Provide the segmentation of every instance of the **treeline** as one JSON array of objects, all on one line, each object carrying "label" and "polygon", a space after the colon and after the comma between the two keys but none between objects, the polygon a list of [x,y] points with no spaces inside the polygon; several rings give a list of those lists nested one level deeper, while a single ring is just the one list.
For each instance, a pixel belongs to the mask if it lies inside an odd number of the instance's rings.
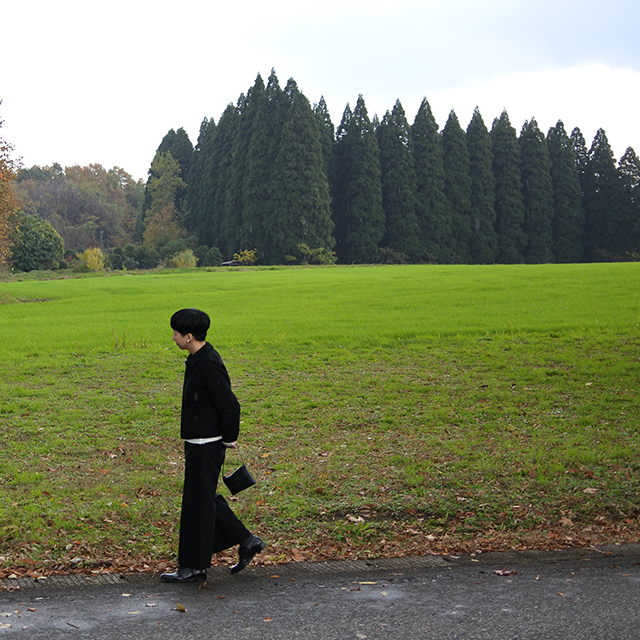
[{"label": "treeline", "polygon": [[36,215],[49,222],[62,237],[66,248],[71,251],[82,251],[91,245],[107,249],[134,241],[144,195],[144,183],[136,181],[125,171],[116,167],[107,170],[100,165],[61,167],[58,163],[48,167],[35,166],[19,171],[12,190],[24,214]]},{"label": "treeline", "polygon": [[[312,107],[291,79],[282,90],[273,71],[265,87],[262,77],[233,105],[229,105],[217,123],[205,118],[192,154],[184,130],[170,132],[158,151],[177,158],[185,184],[175,199],[179,222],[202,243],[219,248],[226,259],[242,249],[256,249],[262,263],[284,263],[299,255],[299,244],[335,251],[340,263],[392,262],[531,263],[637,259],[640,248],[640,161],[631,147],[617,164],[604,131],[599,130],[589,149],[577,127],[569,135],[561,121],[544,135],[533,118],[524,124],[518,136],[505,110],[488,129],[477,108],[465,132],[453,110],[441,131],[425,98],[411,126],[399,101],[381,119],[370,119],[362,95],[352,109],[348,104],[336,130],[323,99]],[[159,178],[152,166],[151,179]]]},{"label": "treeline", "polygon": [[324,98],[312,106],[291,78],[282,89],[273,71],[265,84],[260,74],[251,88],[225,110],[217,122],[204,118],[195,148],[183,128],[170,131],[161,142],[151,165],[146,186],[119,169],[105,170],[97,164],[89,167],[37,167],[19,172],[14,192],[24,212],[41,216],[63,237],[66,250],[80,251],[88,247],[101,247],[111,268],[146,268],[171,261],[182,266],[217,264],[242,254],[265,264],[338,261],[342,263],[415,262],[490,264],[636,260],[640,251],[640,161],[631,147],[617,163],[603,130],[599,130],[589,147],[579,129],[567,133],[561,120],[544,135],[533,118],[517,133],[505,110],[488,128],[477,108],[465,131],[453,110],[441,130],[425,98],[410,125],[399,100],[383,117],[370,119],[362,95],[353,108],[348,104],[337,127],[332,122]]}]

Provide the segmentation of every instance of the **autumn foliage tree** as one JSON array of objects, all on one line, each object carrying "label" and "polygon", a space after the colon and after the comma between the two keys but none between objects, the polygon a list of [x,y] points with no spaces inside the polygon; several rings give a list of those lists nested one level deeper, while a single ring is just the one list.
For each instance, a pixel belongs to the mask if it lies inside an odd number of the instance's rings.
[{"label": "autumn foliage tree", "polygon": [[[0,136],[0,269],[4,269],[8,266],[11,254],[11,240],[13,228],[12,215],[16,210],[17,206],[11,191],[10,185],[15,176],[17,168],[16,163],[11,157],[13,147]],[[0,128],[4,122],[0,120]]]},{"label": "autumn foliage tree", "polygon": [[36,215],[49,222],[62,237],[67,249],[81,252],[88,246],[99,246],[104,249],[126,245],[132,241],[136,228],[136,222],[142,201],[144,186],[141,181],[136,181],[123,170],[117,167],[108,170],[98,164],[64,167],[56,163],[50,166],[34,166],[20,170],[12,186],[13,192],[21,210],[28,214]]}]

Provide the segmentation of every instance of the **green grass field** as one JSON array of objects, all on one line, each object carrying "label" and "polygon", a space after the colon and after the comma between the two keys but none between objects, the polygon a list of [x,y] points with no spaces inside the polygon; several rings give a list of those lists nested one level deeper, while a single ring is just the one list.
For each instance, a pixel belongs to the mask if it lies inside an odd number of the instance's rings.
[{"label": "green grass field", "polygon": [[638,539],[640,319],[640,264],[515,266],[402,266],[209,270],[4,281],[0,283],[0,487],[0,574],[165,568],[176,553],[183,447],[177,433],[184,354],[171,342],[170,315],[180,307],[198,306],[213,316],[210,340],[223,355],[243,409],[242,450],[259,483],[233,502],[249,526],[270,542],[261,562],[433,552],[478,552],[495,548],[603,543]]}]

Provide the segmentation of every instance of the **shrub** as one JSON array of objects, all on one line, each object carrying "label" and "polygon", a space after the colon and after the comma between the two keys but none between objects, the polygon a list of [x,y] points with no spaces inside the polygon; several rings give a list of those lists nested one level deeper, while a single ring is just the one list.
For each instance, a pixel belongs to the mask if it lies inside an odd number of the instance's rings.
[{"label": "shrub", "polygon": [[217,247],[213,247],[207,251],[202,262],[202,266],[221,266],[223,261],[222,255],[220,251]]},{"label": "shrub", "polygon": [[38,216],[26,214],[21,212],[15,216],[16,223],[12,238],[14,245],[11,250],[11,259],[14,268],[21,271],[52,269],[57,267],[64,254],[64,244],[62,238],[49,222],[42,219]]},{"label": "shrub", "polygon": [[[160,259],[159,255],[153,250],[142,245],[136,250],[134,256],[129,256],[131,259],[136,261],[138,267],[142,269],[152,269],[158,266]],[[125,253],[127,253],[127,249],[125,247]],[[131,269],[128,265],[126,269]]]},{"label": "shrub", "polygon": [[168,262],[169,266],[173,268],[195,268],[197,264],[197,259],[194,253],[189,249],[180,252],[171,257]]},{"label": "shrub", "polygon": [[78,254],[78,257],[88,270],[93,271],[97,271],[104,268],[104,255],[100,248],[96,247],[89,247],[82,254]]},{"label": "shrub", "polygon": [[384,247],[379,249],[378,259],[378,263],[383,264],[404,264],[407,262],[407,258],[405,254],[395,250],[389,247]]},{"label": "shrub", "polygon": [[116,247],[112,252],[105,257],[105,264],[110,268],[114,270],[118,270],[122,268],[122,265],[125,258],[124,252],[120,247]]},{"label": "shrub", "polygon": [[287,255],[286,258],[288,261],[303,264],[328,265],[335,264],[336,260],[335,252],[329,250],[324,247],[310,248],[307,244],[302,243],[297,245],[296,251],[295,255]]},{"label": "shrub", "polygon": [[168,242],[159,250],[160,258],[167,259],[179,253],[186,251],[187,247],[185,241],[181,239],[175,239]]},{"label": "shrub", "polygon": [[258,260],[257,249],[251,250],[244,250],[240,253],[234,253],[233,259],[238,262],[244,265],[251,265],[256,264]]},{"label": "shrub", "polygon": [[200,244],[202,245],[196,246],[193,250],[198,262],[198,266],[205,266],[205,259],[206,255],[209,250],[209,246]]}]

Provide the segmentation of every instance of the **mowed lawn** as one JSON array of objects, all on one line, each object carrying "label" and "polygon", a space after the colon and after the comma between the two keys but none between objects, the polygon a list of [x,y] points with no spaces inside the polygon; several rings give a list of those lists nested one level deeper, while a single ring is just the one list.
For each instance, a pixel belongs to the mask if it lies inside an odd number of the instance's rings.
[{"label": "mowed lawn", "polygon": [[[446,552],[479,552],[490,549],[598,544],[638,539],[640,323],[640,264],[511,266],[401,266],[203,270],[100,275],[0,282],[0,559],[1,575],[33,575],[56,571],[156,570],[175,561],[182,476],[182,448],[178,426],[184,354],[172,344],[169,316],[180,307],[198,306],[212,315],[211,342],[223,355],[243,409],[241,452],[259,482],[232,503],[250,527],[270,542],[260,562]],[[237,454],[229,453],[229,468],[238,462]]]}]

